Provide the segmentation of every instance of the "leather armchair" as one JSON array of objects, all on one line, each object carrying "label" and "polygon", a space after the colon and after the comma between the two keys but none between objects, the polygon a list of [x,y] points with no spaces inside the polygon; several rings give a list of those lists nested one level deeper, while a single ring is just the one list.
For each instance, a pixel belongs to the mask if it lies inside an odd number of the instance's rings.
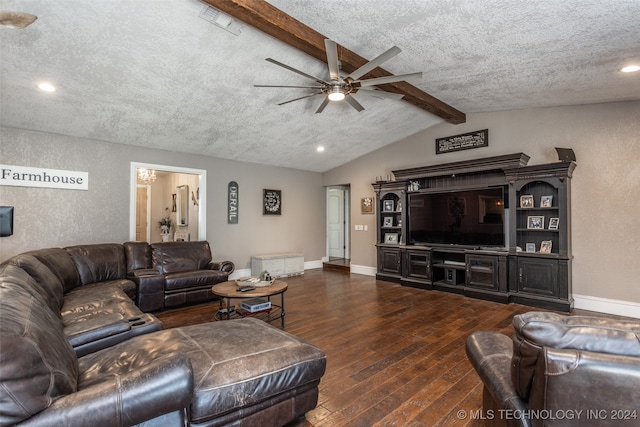
[{"label": "leather armchair", "polygon": [[584,316],[569,316],[545,312],[531,312],[513,317],[514,335],[512,339],[500,333],[488,331],[476,331],[466,341],[467,355],[484,384],[482,417],[488,426],[637,426],[640,421],[640,321]]},{"label": "leather armchair", "polygon": [[180,241],[148,244],[144,242],[128,242],[124,243],[129,278],[136,283],[137,291],[137,305],[144,311],[155,311],[163,308],[204,301],[209,301],[215,298],[211,291],[213,285],[226,281],[235,268],[232,261],[212,261],[210,244],[206,241]]}]

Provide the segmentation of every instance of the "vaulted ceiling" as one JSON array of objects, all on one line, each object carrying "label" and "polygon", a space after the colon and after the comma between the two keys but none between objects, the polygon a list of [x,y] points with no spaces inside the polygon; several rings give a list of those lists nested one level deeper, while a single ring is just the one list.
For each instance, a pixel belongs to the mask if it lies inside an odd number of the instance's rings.
[{"label": "vaulted ceiling", "polygon": [[[23,31],[0,26],[0,124],[7,126],[112,142],[323,172],[444,121],[462,123],[466,113],[632,100],[640,100],[640,73],[620,73],[622,66],[640,63],[640,45],[637,26],[640,21],[640,0],[542,0],[536,1],[436,0],[272,0],[267,4],[235,0],[58,0],[3,0],[0,9],[32,13],[39,18]],[[276,104],[311,93],[305,89],[255,88],[255,84],[308,85],[309,79],[264,60],[270,57],[313,76],[328,77],[327,65],[316,45],[326,37],[336,41],[345,73],[396,45],[403,51],[370,76],[423,72],[422,78],[382,87],[388,91],[410,93],[403,101],[382,99],[359,92],[353,96],[366,110],[358,112],[343,102],[329,104],[321,114],[315,113],[322,100],[320,95],[281,105]],[[273,18],[251,17],[242,2],[259,11],[276,8],[274,33],[262,26]],[[210,21],[229,22],[225,17],[214,16],[207,2],[236,17],[223,29]],[[35,85],[45,79],[58,87],[55,93],[40,93]],[[309,48],[291,43],[296,30]],[[326,147],[323,153],[315,152],[318,145]]]}]

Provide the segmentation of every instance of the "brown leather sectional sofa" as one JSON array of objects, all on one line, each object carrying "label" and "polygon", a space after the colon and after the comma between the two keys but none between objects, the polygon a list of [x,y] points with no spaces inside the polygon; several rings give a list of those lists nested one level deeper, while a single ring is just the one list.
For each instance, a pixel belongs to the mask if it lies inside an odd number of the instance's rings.
[{"label": "brown leather sectional sofa", "polygon": [[468,357],[484,384],[482,412],[474,414],[475,419],[483,419],[485,426],[517,426],[521,427],[584,426],[639,426],[640,420],[640,321],[584,316],[569,316],[546,312],[531,312],[513,317],[514,339],[496,332],[476,331],[467,339],[466,350]]},{"label": "brown leather sectional sofa", "polygon": [[[0,425],[130,426],[135,425],[153,426],[284,425],[315,407],[318,396],[318,385],[326,366],[325,356],[321,350],[283,331],[255,319],[223,321],[165,330],[156,317],[141,310],[133,301],[145,301],[140,295],[140,288],[153,283],[150,301],[161,301],[165,306],[197,300],[203,289],[211,287],[210,280],[227,280],[228,272],[212,269],[207,242],[169,242],[147,250],[140,244],[100,244],[38,250],[18,255],[0,264]],[[186,271],[196,271],[192,279]]]}]

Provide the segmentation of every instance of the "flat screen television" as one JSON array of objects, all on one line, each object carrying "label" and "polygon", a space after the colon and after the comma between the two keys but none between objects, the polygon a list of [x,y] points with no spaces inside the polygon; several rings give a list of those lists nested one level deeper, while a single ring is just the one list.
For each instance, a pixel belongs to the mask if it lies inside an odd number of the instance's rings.
[{"label": "flat screen television", "polygon": [[461,245],[475,247],[485,247],[500,248],[505,247],[505,188],[503,186],[459,191],[443,191],[412,193],[408,195],[408,243],[416,245]]}]

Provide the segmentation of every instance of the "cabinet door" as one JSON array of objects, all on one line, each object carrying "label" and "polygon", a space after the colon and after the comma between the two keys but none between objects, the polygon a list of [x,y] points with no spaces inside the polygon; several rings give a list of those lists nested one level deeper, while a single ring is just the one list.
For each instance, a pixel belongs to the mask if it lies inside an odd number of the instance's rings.
[{"label": "cabinet door", "polygon": [[467,255],[467,286],[483,289],[492,290],[499,290],[498,281],[498,257],[489,256]]},{"label": "cabinet door", "polygon": [[401,275],[401,253],[399,249],[391,248],[379,248],[379,260],[380,272],[391,273]]},{"label": "cabinet door", "polygon": [[539,258],[530,258],[520,257],[518,260],[518,292],[557,298],[559,296],[558,287],[558,260]]},{"label": "cabinet door", "polygon": [[407,267],[407,276],[415,278],[429,280],[431,279],[430,252],[419,251],[407,251],[407,257],[406,261]]}]

